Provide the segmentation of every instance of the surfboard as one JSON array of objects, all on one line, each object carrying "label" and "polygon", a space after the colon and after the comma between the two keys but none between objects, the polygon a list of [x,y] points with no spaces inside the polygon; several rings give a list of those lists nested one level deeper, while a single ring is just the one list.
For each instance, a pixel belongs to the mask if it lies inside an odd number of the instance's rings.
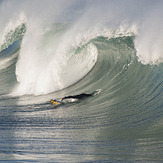
[{"label": "surfboard", "polygon": [[62,104],[62,102],[57,100],[51,100],[50,102],[53,106],[54,107]]},{"label": "surfboard", "polygon": [[[50,103],[51,103],[53,107],[58,106],[62,104],[71,103],[75,102],[79,100],[78,97],[77,98],[73,98],[72,96],[69,97],[68,95],[68,99],[67,97],[64,101],[60,101],[62,100],[58,99],[59,100],[55,99],[50,101]],[[103,90],[99,89],[95,91],[91,94],[89,95],[94,96],[95,96],[101,93],[101,91]],[[75,96],[80,96],[81,95],[77,95]]]}]

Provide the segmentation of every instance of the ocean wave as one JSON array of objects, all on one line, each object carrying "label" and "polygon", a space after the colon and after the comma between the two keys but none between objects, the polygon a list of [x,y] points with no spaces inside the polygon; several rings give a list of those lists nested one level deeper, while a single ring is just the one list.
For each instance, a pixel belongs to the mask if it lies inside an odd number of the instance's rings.
[{"label": "ocean wave", "polygon": [[[111,162],[158,161],[162,160],[162,154],[160,151],[162,144],[162,125],[163,91],[162,34],[162,1],[144,0],[140,1],[130,0],[118,0],[114,1],[110,0],[102,1],[68,0],[40,0],[30,1],[6,0],[0,2],[0,14],[2,18],[0,22],[0,113],[0,129],[2,140],[0,144],[2,160],[14,161],[63,162]],[[49,101],[52,99],[59,99],[65,96],[76,95],[95,92],[95,90],[100,90],[100,93],[95,96],[87,98],[71,103],[68,102],[54,108]]]},{"label": "ocean wave", "polygon": [[[137,55],[137,50],[135,46],[136,31],[136,27],[126,28],[121,26],[121,28],[114,30],[99,27],[92,28],[86,31],[85,28],[79,33],[75,25],[75,27],[70,24],[64,23],[54,25],[51,29],[47,30],[36,38],[31,40],[31,30],[28,34],[28,30],[24,37],[25,28],[24,23],[21,28],[15,28],[14,39],[19,40],[11,44],[6,50],[9,49],[14,55],[18,50],[17,56],[20,55],[17,59],[15,73],[18,84],[13,90],[12,95],[19,95],[32,94],[37,95],[46,94],[61,90],[74,84],[79,81],[88,74],[95,71],[94,76],[98,76],[96,65],[100,65],[99,70],[105,71],[100,74],[105,76],[110,75],[111,81],[119,76],[124,73],[127,69],[131,69],[134,64],[134,70],[130,70],[134,72],[139,70],[141,63],[138,62],[139,58]],[[9,60],[12,60],[12,58],[7,51]],[[102,64],[107,65],[106,68],[101,68]],[[1,56],[6,56],[1,52]],[[119,82],[123,79],[119,78]],[[72,35],[73,32],[76,35]],[[97,81],[91,83],[96,83]],[[5,50],[3,50],[4,54]],[[19,42],[18,44],[15,43]]]},{"label": "ocean wave", "polygon": [[[143,40],[146,41],[147,35],[142,33],[144,30],[139,22],[120,22],[119,18],[114,25],[111,18],[106,22],[101,21],[97,24],[94,20],[92,25],[88,22],[89,18],[86,16],[95,13],[92,10],[88,11],[79,18],[71,20],[68,24],[63,22],[55,23],[56,19],[53,23],[48,22],[50,13],[45,13],[42,20],[38,18],[37,10],[31,18],[31,14],[26,9],[18,14],[18,21],[15,16],[7,23],[7,27],[1,31],[1,36],[3,36],[1,40],[1,50],[0,55],[1,59],[0,64],[0,69],[10,69],[12,64],[15,64],[14,72],[17,84],[13,86],[11,93],[13,95],[19,95],[19,96],[28,94],[39,95],[43,95],[59,91],[81,82],[81,80],[87,79],[90,83],[90,86],[100,82],[100,84],[94,87],[95,90],[102,87],[105,82],[110,84],[104,84],[104,90],[106,86],[110,90],[116,91],[114,88],[120,89],[124,83],[129,83],[129,81],[133,81],[134,77],[132,74],[138,74],[138,84],[144,76],[144,74],[151,74],[153,67],[158,66],[158,75],[160,72],[159,70],[162,65],[162,59],[160,47],[153,44],[153,46],[150,45],[151,41],[147,42],[147,44],[142,44]],[[147,53],[147,47],[153,51]],[[155,27],[154,26],[149,29],[154,31]],[[147,20],[144,25],[149,24]],[[160,39],[156,41],[159,44]],[[45,22],[45,17],[48,18]]]}]

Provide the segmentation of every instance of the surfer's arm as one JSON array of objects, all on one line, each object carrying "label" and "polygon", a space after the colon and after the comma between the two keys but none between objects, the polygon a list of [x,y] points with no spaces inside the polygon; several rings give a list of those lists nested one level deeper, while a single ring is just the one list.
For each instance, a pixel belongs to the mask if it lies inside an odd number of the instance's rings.
[{"label": "surfer's arm", "polygon": [[77,98],[75,94],[74,96],[66,96],[61,98],[61,102],[62,101],[65,99],[73,98]]}]

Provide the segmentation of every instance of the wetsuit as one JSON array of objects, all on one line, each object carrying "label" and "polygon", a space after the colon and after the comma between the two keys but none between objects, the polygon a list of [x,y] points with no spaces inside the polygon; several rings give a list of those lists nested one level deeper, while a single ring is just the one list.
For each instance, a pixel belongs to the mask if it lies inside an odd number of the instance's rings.
[{"label": "wetsuit", "polygon": [[62,101],[62,100],[71,98],[80,99],[88,97],[93,96],[93,92],[92,94],[81,93],[83,94],[69,96],[64,97],[60,100]]}]

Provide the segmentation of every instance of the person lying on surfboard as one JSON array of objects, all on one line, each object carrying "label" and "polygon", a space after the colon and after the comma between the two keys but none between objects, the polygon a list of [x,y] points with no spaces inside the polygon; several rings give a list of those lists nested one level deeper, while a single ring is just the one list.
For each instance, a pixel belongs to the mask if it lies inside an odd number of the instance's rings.
[{"label": "person lying on surfboard", "polygon": [[72,102],[83,99],[89,97],[94,96],[100,93],[101,91],[101,89],[99,89],[97,90],[92,93],[84,93],[76,95],[72,95],[63,97],[59,100],[53,99],[55,100],[51,100],[51,103],[55,105],[59,105],[64,103],[64,99],[66,102],[67,99],[71,101]]},{"label": "person lying on surfboard", "polygon": [[62,101],[66,99],[74,99],[78,100],[88,97],[95,95],[93,93],[89,94],[83,93],[82,94],[76,95],[64,96],[66,97],[61,98],[61,102]]},{"label": "person lying on surfboard", "polygon": [[76,95],[73,95],[62,97],[61,100],[62,101],[66,99],[74,99],[78,100],[83,99],[89,97],[94,96],[100,93],[101,91],[101,89],[99,89],[91,93],[84,93]]}]

